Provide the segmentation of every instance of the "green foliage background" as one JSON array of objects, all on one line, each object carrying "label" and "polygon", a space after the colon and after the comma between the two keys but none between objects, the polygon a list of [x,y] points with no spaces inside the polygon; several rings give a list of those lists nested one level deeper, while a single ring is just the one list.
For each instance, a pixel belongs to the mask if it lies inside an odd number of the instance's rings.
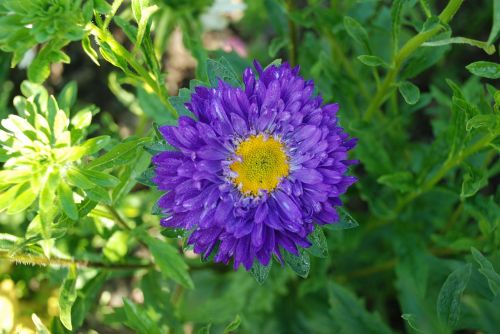
[{"label": "green foliage background", "polygon": [[[213,1],[135,0],[0,0],[0,8],[0,274],[0,300],[2,307],[0,333],[32,329],[42,333],[233,333],[474,333],[497,333],[500,326],[499,146],[500,120],[499,61],[500,1],[366,0],[248,0],[244,17],[229,28],[247,47],[249,56],[204,49],[201,16]],[[182,231],[160,229],[155,202],[159,195],[151,186],[150,157],[169,146],[158,137],[157,124],[175,124],[177,116],[187,112],[183,105],[196,85],[213,85],[218,77],[239,85],[242,71],[255,58],[265,65],[279,58],[301,66],[302,76],[313,79],[327,102],[340,102],[341,124],[360,141],[352,156],[362,162],[352,171],[360,180],[345,196],[341,222],[311,235],[314,246],[299,257],[287,256],[287,266],[254,267],[251,273],[201,260],[183,245]],[[178,28],[182,31],[184,45],[198,63],[195,70],[176,97],[166,87],[169,40]],[[26,70],[18,68],[24,54],[34,48],[36,55]],[[60,63],[65,63],[62,77],[55,79]]]}]

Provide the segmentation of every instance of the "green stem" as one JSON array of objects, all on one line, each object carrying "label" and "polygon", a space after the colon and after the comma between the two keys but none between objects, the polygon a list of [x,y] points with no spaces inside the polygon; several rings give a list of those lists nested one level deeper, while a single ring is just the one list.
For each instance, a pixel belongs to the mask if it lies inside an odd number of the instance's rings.
[{"label": "green stem", "polygon": [[[373,115],[382,105],[387,99],[394,88],[394,83],[402,65],[407,58],[425,42],[437,34],[442,30],[443,26],[440,24],[429,30],[421,32],[409,40],[399,51],[395,56],[392,63],[392,66],[371,102],[364,117],[364,121],[370,121]],[[446,24],[451,20],[460,7],[464,0],[450,0],[448,4],[439,16],[440,22]]]},{"label": "green stem", "polygon": [[438,171],[420,187],[415,191],[411,193],[402,200],[396,208],[395,213],[399,213],[403,209],[413,200],[431,189],[453,168],[457,166],[462,163],[465,159],[481,150],[487,146],[496,136],[491,134],[485,136],[477,141],[472,145],[463,151],[459,154],[451,158],[448,158]]},{"label": "green stem", "polygon": [[[120,226],[125,230],[132,233],[132,229],[129,225],[122,217],[118,211],[112,206],[110,205],[106,205],[107,209],[119,226]],[[138,242],[147,249],[149,249],[148,248],[147,244],[142,241],[143,240],[138,239]]]},{"label": "green stem", "polygon": [[75,265],[80,268],[97,268],[109,270],[124,270],[143,269],[154,268],[154,263],[135,264],[125,263],[117,264],[83,260],[61,258],[55,257],[48,258],[44,256],[22,253],[17,253],[13,255],[9,255],[9,253],[4,251],[0,251],[0,260],[6,260],[18,264],[28,265],[51,266],[68,267]]},{"label": "green stem", "polygon": [[178,113],[169,101],[166,95],[166,90],[162,82],[157,82],[143,66],[135,59],[134,55],[114,39],[114,37],[108,32],[91,23],[87,23],[91,34],[95,36],[97,40],[109,44],[113,51],[117,53],[117,55],[126,60],[130,66],[140,77],[144,83],[152,89],[175,118],[179,117]]},{"label": "green stem", "polygon": [[[289,58],[290,64],[292,67],[296,65],[297,61],[297,28],[294,21],[289,17],[288,18],[288,26],[290,43],[289,44]],[[288,0],[287,3],[288,11],[289,13],[293,10],[294,6],[293,0]]]}]

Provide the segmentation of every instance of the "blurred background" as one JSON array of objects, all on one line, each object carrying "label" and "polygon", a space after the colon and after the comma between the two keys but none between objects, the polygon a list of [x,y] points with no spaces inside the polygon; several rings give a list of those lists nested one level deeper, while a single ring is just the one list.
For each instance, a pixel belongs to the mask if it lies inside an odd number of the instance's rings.
[{"label": "blurred background", "polygon": [[[180,238],[159,228],[159,217],[151,213],[160,193],[134,180],[113,204],[126,225],[164,239],[178,248],[194,285],[193,290],[166,279],[153,267],[107,268],[106,263],[118,266],[131,258],[150,261],[150,250],[128,230],[119,235],[115,217],[98,206],[70,226],[62,237],[52,239],[60,257],[79,259],[76,301],[72,308],[73,332],[84,333],[344,333],[497,333],[500,326],[500,235],[498,134],[500,97],[497,80],[475,74],[465,66],[478,61],[499,62],[498,40],[488,42],[496,17],[500,26],[500,1],[459,1],[458,13],[423,45],[413,50],[393,72],[395,59],[408,39],[438,26],[433,21],[450,2],[446,1],[322,0],[152,0],[144,2],[152,8],[145,27],[162,73],[157,78],[168,96],[175,96],[194,79],[206,80],[206,59],[224,57],[238,74],[255,59],[266,65],[277,58],[300,66],[303,77],[315,80],[317,91],[327,103],[340,102],[340,122],[359,142],[351,157],[361,161],[350,173],[360,179],[342,198],[356,228],[341,230],[325,229],[327,258],[311,257],[308,278],[298,277],[291,268],[275,263],[263,285],[241,268],[235,272],[231,267],[202,261],[192,251],[184,249]],[[70,61],[49,63],[50,72],[43,84],[49,93],[57,95],[73,80],[78,88],[77,107],[93,104],[99,109],[87,129],[88,136],[109,135],[115,144],[128,138],[150,136],[152,125],[170,123],[172,118],[157,92],[137,82],[99,52],[97,67],[78,39],[63,46]],[[43,325],[53,333],[70,332],[59,321],[61,284],[68,273],[68,264],[36,265],[14,258],[0,258],[0,333],[24,333],[43,332]],[[45,42],[33,44],[14,68],[9,67],[14,53],[6,40],[10,23],[3,19],[0,23],[0,118],[14,113],[13,98],[22,94],[21,85]],[[131,52],[140,64],[148,64],[147,58],[130,37],[128,25],[138,26],[132,2],[123,1],[113,16],[103,0],[94,1],[94,19],[111,15],[108,30],[115,41]],[[15,214],[0,213],[0,251],[8,235],[23,238],[34,216],[33,209]],[[148,166],[150,154],[139,152],[128,178],[135,180]],[[95,53],[103,45],[93,36],[88,40]],[[113,176],[122,177],[125,167],[112,170]],[[454,40],[450,37],[464,37],[484,44]],[[104,266],[86,266],[84,261],[94,261]],[[11,15],[0,4],[0,15]],[[483,124],[470,120],[483,115]],[[383,82],[394,73],[386,89]],[[44,325],[34,324],[32,314]],[[49,7],[59,1],[46,0]]]}]

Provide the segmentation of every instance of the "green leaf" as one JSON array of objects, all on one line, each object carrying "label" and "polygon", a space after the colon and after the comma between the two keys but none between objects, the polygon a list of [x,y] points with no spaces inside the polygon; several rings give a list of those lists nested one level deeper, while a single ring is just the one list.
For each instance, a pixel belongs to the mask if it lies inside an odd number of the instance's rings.
[{"label": "green leaf", "polygon": [[5,251],[10,251],[15,245],[19,239],[19,238],[13,235],[5,233],[0,233],[0,250]]},{"label": "green leaf", "polygon": [[78,211],[75,203],[73,197],[73,192],[69,186],[64,182],[59,182],[58,189],[58,197],[61,207],[65,213],[70,219],[74,220],[78,220]]},{"label": "green leaf", "polygon": [[38,195],[38,190],[30,187],[23,187],[19,193],[17,194],[15,199],[13,200],[8,209],[7,212],[10,215],[16,214],[25,211],[35,201]]},{"label": "green leaf", "polygon": [[97,152],[106,146],[110,141],[110,137],[105,135],[101,136],[100,136],[89,139],[79,146],[83,150],[82,155],[89,155],[93,154]]},{"label": "green leaf", "polygon": [[486,128],[492,132],[493,133],[498,126],[500,122],[500,116],[497,114],[482,114],[474,116],[466,122],[466,130],[470,132],[473,129],[481,128],[482,127]]},{"label": "green leaf", "polygon": [[439,17],[435,16],[431,16],[425,21],[421,30],[421,32],[424,32],[435,29],[437,27],[441,24]]},{"label": "green leaf", "polygon": [[141,238],[148,246],[154,258],[156,263],[159,267],[162,274],[166,277],[172,279],[185,287],[192,289],[194,288],[194,284],[188,273],[188,267],[181,256],[174,247],[166,242],[146,235],[142,235]]},{"label": "green leaf", "polygon": [[105,0],[93,0],[94,2],[94,7],[97,11],[98,12],[102,14],[106,14],[110,13],[111,9],[111,5]]},{"label": "green leaf", "polygon": [[440,320],[452,328],[453,328],[457,325],[460,318],[460,307],[462,295],[468,283],[471,273],[471,263],[458,268],[448,276],[439,293],[437,301],[437,313]]},{"label": "green leaf", "polygon": [[88,197],[93,200],[97,202],[102,202],[106,204],[111,205],[112,204],[112,200],[110,195],[108,191],[105,189],[99,186],[93,184],[92,188],[85,189],[85,192]]},{"label": "green leaf", "polygon": [[479,61],[470,64],[466,66],[466,69],[470,71],[473,74],[482,77],[490,79],[499,79],[500,77],[500,64],[487,61]]},{"label": "green leaf", "polygon": [[393,333],[380,318],[380,316],[376,313],[373,314],[367,311],[362,302],[358,300],[354,294],[345,288],[335,283],[331,283],[328,287],[328,291],[330,310],[334,322],[338,323],[342,333],[362,333],[385,334]]},{"label": "green leaf", "polygon": [[287,37],[282,36],[278,36],[278,37],[273,38],[270,43],[268,49],[268,53],[271,58],[275,58],[279,51],[283,48],[288,45],[289,41]]},{"label": "green leaf", "polygon": [[412,173],[408,172],[395,172],[397,173],[388,174],[380,176],[377,180],[378,182],[398,191],[405,193],[411,191],[415,189],[415,177]]},{"label": "green leaf", "polygon": [[43,323],[38,316],[34,313],[32,315],[32,320],[35,326],[37,334],[51,334],[50,332]]},{"label": "green leaf", "polygon": [[80,173],[84,175],[86,177],[92,182],[100,186],[105,187],[113,187],[119,184],[119,179],[107,173],[100,172],[95,170],[85,169],[79,169]]},{"label": "green leaf", "polygon": [[0,212],[10,207],[10,206],[15,199],[19,191],[22,190],[21,187],[26,187],[26,183],[22,183],[12,187],[8,190],[6,191],[2,191],[0,194]]},{"label": "green leaf", "polygon": [[74,81],[69,81],[64,87],[60,93],[57,98],[57,103],[60,109],[64,110],[68,112],[74,105],[76,101],[78,90],[77,83]]},{"label": "green leaf", "polygon": [[149,1],[145,0],[132,0],[132,9],[133,15],[138,25],[137,35],[135,45],[141,45],[148,22],[152,14],[154,14],[158,7],[154,5],[152,6],[148,6]]},{"label": "green leaf", "polygon": [[354,228],[359,226],[359,224],[344,208],[340,207],[335,208],[339,214],[339,220],[338,222],[334,222],[331,224],[324,225],[325,228],[335,231]]},{"label": "green leaf", "polygon": [[399,36],[401,28],[401,18],[402,14],[401,14],[404,2],[406,2],[403,0],[396,0],[392,2],[391,10],[392,32],[392,37],[393,53],[396,54],[396,53],[399,48]]},{"label": "green leaf", "polygon": [[326,238],[321,227],[317,225],[314,230],[310,235],[309,234],[308,240],[313,244],[306,250],[314,256],[322,258],[327,258],[328,256],[328,247]]},{"label": "green leaf", "polygon": [[399,91],[403,97],[407,104],[408,104],[412,105],[417,103],[420,98],[420,91],[418,87],[410,82],[406,81],[403,81],[398,85]]},{"label": "green leaf", "polygon": [[68,330],[72,330],[72,325],[71,310],[74,303],[77,297],[76,284],[77,274],[77,270],[75,265],[69,266],[68,274],[65,279],[62,285],[60,292],[59,299],[60,319],[62,323]]},{"label": "green leaf", "polygon": [[77,187],[81,189],[88,189],[94,187],[95,184],[88,179],[85,175],[83,175],[80,169],[73,167],[71,167],[67,172],[67,176],[68,180],[72,185]]},{"label": "green leaf", "polygon": [[138,182],[144,185],[151,187],[156,187],[156,185],[152,180],[152,179],[155,175],[155,171],[153,167],[152,167],[150,168],[149,168],[145,171],[137,178],[136,179]]},{"label": "green leaf", "polygon": [[103,251],[104,256],[108,259],[113,262],[117,262],[123,259],[128,252],[128,248],[127,244],[129,237],[128,233],[124,231],[115,231],[112,235],[108,240],[105,245]]},{"label": "green leaf", "polygon": [[140,334],[160,334],[161,332],[154,321],[149,316],[148,312],[135,304],[127,298],[123,298],[126,317],[125,324]]},{"label": "green leaf", "polygon": [[234,332],[240,327],[241,321],[240,316],[238,315],[236,315],[235,319],[229,324],[224,328],[223,334],[229,334]]},{"label": "green leaf", "polygon": [[471,166],[467,166],[467,170],[465,174],[464,174],[461,191],[460,198],[465,198],[470,197],[474,195],[482,188],[487,185],[488,181],[486,172],[483,170],[475,168]]},{"label": "green leaf", "polygon": [[257,282],[261,285],[267,280],[270,271],[272,267],[272,260],[270,260],[269,264],[266,266],[262,265],[258,260],[256,260],[253,265],[250,271],[250,272]]},{"label": "green leaf", "polygon": [[151,138],[147,137],[128,141],[115,146],[108,152],[94,160],[87,165],[88,168],[93,169],[100,171],[130,162],[135,156],[139,147],[146,143],[151,141]]},{"label": "green leaf", "polygon": [[493,24],[488,38],[487,43],[490,44],[494,43],[498,36],[500,32],[500,0],[493,0]]},{"label": "green leaf", "polygon": [[452,114],[451,119],[451,123],[448,129],[448,140],[450,144],[450,148],[449,157],[453,157],[457,155],[463,148],[465,141],[467,132],[465,126],[466,128],[466,122],[467,116],[460,104],[461,99],[454,97],[452,99],[452,106],[451,110]]},{"label": "green leaf", "polygon": [[471,247],[471,251],[474,259],[480,266],[479,272],[484,275],[488,282],[491,291],[495,296],[499,295],[500,291],[500,276],[495,270],[491,263],[483,254],[473,247]]},{"label": "green leaf", "polygon": [[353,18],[348,16],[345,16],[343,21],[345,29],[350,36],[358,43],[364,47],[366,51],[370,54],[372,53],[367,32],[359,22]]},{"label": "green leaf", "polygon": [[230,84],[235,87],[240,87],[242,83],[240,79],[234,70],[229,62],[223,57],[222,57],[217,60],[207,59],[207,73],[209,81],[212,87],[216,87],[218,84],[218,79],[222,80]]},{"label": "green leaf", "polygon": [[418,332],[421,332],[420,328],[419,330],[416,324],[417,320],[414,314],[402,314],[401,317],[402,318],[405,320],[409,327]]},{"label": "green leaf", "polygon": [[303,249],[299,249],[299,255],[292,254],[285,250],[283,252],[283,256],[285,261],[295,273],[299,276],[303,278],[307,278],[310,268],[310,259],[308,253]]},{"label": "green leaf", "polygon": [[101,271],[94,277],[85,283],[85,285],[77,290],[77,298],[72,307],[72,326],[74,331],[82,326],[83,322],[91,308],[97,306],[96,300],[99,295],[100,297],[100,292],[104,284],[108,277],[109,273],[104,271]]},{"label": "green leaf", "polygon": [[388,64],[382,59],[377,56],[369,55],[361,55],[357,57],[358,60],[365,65],[372,67],[377,67],[379,66],[388,67]]},{"label": "green leaf", "polygon": [[36,57],[31,64],[28,69],[28,77],[30,81],[37,83],[42,83],[49,77],[50,73],[50,65],[54,63],[60,63],[58,62],[69,63],[70,59],[61,49],[69,42],[60,40],[52,40],[44,45]]},{"label": "green leaf", "polygon": [[434,41],[427,42],[422,44],[422,46],[433,47],[446,45],[453,44],[464,44],[474,46],[483,49],[486,53],[490,55],[494,54],[496,49],[494,45],[490,45],[485,42],[463,37],[450,37],[452,38],[447,38]]}]

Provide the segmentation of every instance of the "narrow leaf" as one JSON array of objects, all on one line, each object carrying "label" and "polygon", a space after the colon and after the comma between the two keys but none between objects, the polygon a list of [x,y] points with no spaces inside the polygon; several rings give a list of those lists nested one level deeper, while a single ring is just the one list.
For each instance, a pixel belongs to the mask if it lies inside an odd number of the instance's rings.
[{"label": "narrow leaf", "polygon": [[72,330],[72,325],[71,310],[74,303],[77,297],[76,284],[77,274],[77,270],[75,265],[69,267],[68,274],[62,285],[59,297],[60,319],[62,323],[68,330]]}]

